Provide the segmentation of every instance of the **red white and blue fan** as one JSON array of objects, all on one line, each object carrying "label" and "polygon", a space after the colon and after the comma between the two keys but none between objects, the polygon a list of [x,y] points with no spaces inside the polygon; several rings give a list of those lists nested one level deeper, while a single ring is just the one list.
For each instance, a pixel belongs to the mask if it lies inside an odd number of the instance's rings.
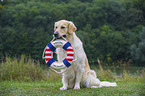
[{"label": "red white and blue fan", "polygon": [[[63,72],[68,68],[70,67],[74,58],[74,51],[70,43],[63,40],[59,40],[60,39],[53,41],[53,40],[49,43],[47,45],[44,50],[42,58],[46,60],[45,61],[49,68],[50,68],[54,71],[58,73],[62,73]],[[67,55],[65,59],[61,62],[57,62],[53,57],[53,53],[56,49],[57,48],[59,47],[62,47],[66,52]],[[64,70],[60,72],[56,71],[56,69],[64,69]]]}]

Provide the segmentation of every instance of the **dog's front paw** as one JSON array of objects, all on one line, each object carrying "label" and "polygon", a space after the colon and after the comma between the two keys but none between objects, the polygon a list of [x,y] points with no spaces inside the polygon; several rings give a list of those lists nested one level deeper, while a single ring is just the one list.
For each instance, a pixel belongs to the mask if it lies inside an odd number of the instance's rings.
[{"label": "dog's front paw", "polygon": [[78,86],[76,87],[73,88],[75,89],[80,89],[80,87]]},{"label": "dog's front paw", "polygon": [[61,87],[60,90],[67,90],[67,87]]}]

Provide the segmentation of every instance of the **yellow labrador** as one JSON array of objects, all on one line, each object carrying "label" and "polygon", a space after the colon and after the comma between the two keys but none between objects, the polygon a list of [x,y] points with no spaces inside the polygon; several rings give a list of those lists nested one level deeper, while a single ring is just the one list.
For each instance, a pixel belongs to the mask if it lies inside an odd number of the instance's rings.
[{"label": "yellow labrador", "polygon": [[[61,21],[55,22],[54,31],[54,35],[52,35],[56,38],[61,39],[62,36],[66,38],[71,44],[74,49],[75,53],[75,59],[77,59],[73,62],[72,63],[71,67],[66,70],[62,75],[63,75],[62,82],[63,83],[63,87],[60,88],[60,90],[66,90],[68,88],[80,89],[80,87],[95,88],[97,88],[103,86],[116,86],[116,83],[105,82],[101,82],[99,81],[101,80],[97,79],[95,71],[91,70],[89,66],[87,57],[84,51],[82,43],[80,39],[76,36],[75,32],[77,29],[75,25],[70,21],[64,20],[59,20]],[[56,50],[58,62],[61,62],[66,56],[65,51],[61,48],[57,48]]]}]

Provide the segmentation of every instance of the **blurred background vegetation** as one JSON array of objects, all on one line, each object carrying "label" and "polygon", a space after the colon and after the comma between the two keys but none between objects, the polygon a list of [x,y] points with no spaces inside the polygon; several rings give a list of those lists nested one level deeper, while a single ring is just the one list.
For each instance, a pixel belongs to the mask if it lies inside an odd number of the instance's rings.
[{"label": "blurred background vegetation", "polygon": [[0,61],[4,61],[8,54],[13,57],[21,57],[22,54],[26,56],[30,56],[36,60],[42,61],[42,58],[41,58],[43,50],[47,43],[52,39],[54,23],[59,20],[64,19],[71,21],[76,25],[78,30],[75,32],[82,41],[88,58],[90,62],[97,63],[97,58],[108,63],[108,64],[112,64],[112,62],[128,62],[134,65],[139,66],[145,66],[145,0],[1,0],[0,3]]}]

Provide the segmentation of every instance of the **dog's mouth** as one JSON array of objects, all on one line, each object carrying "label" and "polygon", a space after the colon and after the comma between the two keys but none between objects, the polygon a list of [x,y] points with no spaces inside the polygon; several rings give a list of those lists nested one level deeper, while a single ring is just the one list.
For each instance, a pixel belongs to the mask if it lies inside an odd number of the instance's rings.
[{"label": "dog's mouth", "polygon": [[54,37],[57,39],[61,39],[66,38],[66,35],[61,35],[63,36]]},{"label": "dog's mouth", "polygon": [[55,39],[60,39],[68,37],[67,36],[67,34],[61,35],[60,36],[58,32],[54,32],[53,37],[57,38]]}]

